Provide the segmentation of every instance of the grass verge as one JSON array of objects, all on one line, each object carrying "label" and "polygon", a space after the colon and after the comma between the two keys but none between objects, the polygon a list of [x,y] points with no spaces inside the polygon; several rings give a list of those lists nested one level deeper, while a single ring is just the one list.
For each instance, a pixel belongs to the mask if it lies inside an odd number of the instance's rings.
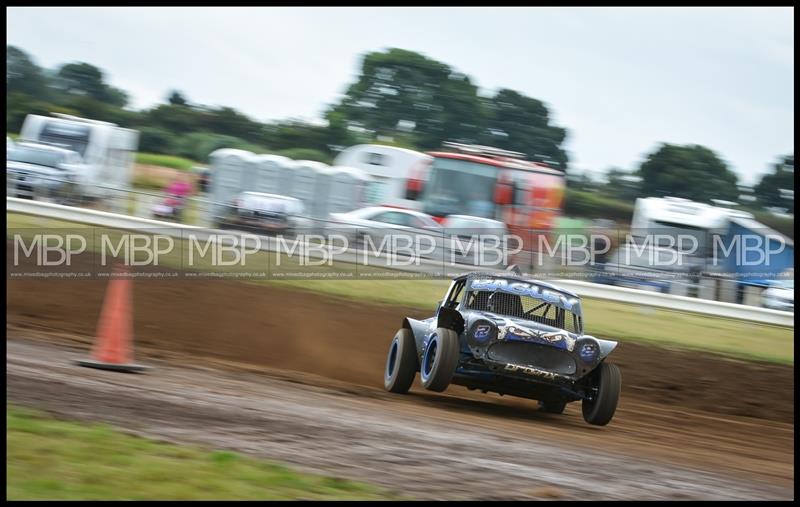
[{"label": "grass verge", "polygon": [[300,473],[280,464],[247,457],[229,451],[209,451],[194,447],[168,444],[125,434],[106,425],[79,423],[54,419],[42,413],[7,405],[7,500],[55,499],[72,500],[128,499],[133,500],[154,499],[177,500],[212,499],[258,499],[289,500],[304,499],[343,500],[392,499],[395,495],[374,486],[336,478]]},{"label": "grass verge", "polygon": [[190,170],[193,166],[201,164],[185,158],[175,156],[140,152],[136,154],[135,162],[139,164],[158,166],[186,171]]}]

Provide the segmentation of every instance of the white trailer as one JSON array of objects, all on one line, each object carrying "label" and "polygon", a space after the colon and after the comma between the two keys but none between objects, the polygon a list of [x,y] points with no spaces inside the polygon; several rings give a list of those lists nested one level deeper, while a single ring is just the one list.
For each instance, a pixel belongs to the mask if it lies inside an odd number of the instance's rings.
[{"label": "white trailer", "polygon": [[407,199],[408,179],[422,173],[422,169],[433,159],[429,155],[408,149],[389,146],[370,144],[362,144],[350,147],[342,151],[334,161],[334,166],[345,166],[359,169],[372,178],[367,190],[367,200],[369,204],[396,206],[417,210],[420,206],[419,201]]},{"label": "white trailer", "polygon": [[21,129],[20,140],[37,143],[53,145],[75,151],[82,157],[85,167],[78,180],[83,196],[100,199],[120,195],[113,190],[126,190],[130,189],[136,152],[138,148],[139,131],[120,127],[112,123],[88,119],[57,113],[50,116],[28,115]]}]

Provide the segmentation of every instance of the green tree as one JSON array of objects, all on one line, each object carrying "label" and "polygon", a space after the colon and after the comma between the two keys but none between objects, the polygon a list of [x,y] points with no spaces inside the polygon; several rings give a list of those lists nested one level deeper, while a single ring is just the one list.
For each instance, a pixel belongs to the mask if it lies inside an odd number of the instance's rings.
[{"label": "green tree", "polygon": [[606,173],[607,182],[604,186],[604,193],[611,197],[626,201],[634,201],[641,193],[641,177],[628,171],[617,168],[610,168]]},{"label": "green tree", "polygon": [[[19,133],[25,118],[28,114],[49,115],[50,112],[56,110],[52,104],[38,99],[31,95],[20,93],[13,93],[9,92],[7,95],[7,132]],[[70,113],[70,111],[61,110],[60,112]]]},{"label": "green tree", "polygon": [[781,157],[779,161],[773,165],[772,172],[763,176],[761,180],[756,186],[754,190],[759,202],[764,206],[786,208],[790,213],[794,213],[794,159],[793,154]]},{"label": "green tree", "polygon": [[204,122],[203,113],[192,108],[169,104],[160,104],[155,107],[144,112],[143,114],[146,125],[154,127],[168,130],[174,133],[184,134],[201,130],[204,128]]},{"label": "green tree", "polygon": [[184,95],[180,91],[175,90],[170,93],[168,97],[168,101],[170,105],[184,106],[188,104],[188,102]]},{"label": "green tree", "polygon": [[42,100],[47,98],[47,80],[46,76],[40,67],[34,63],[27,53],[20,49],[14,46],[7,46],[7,99],[9,94],[15,93],[24,94],[37,99]]},{"label": "green tree", "polygon": [[141,127],[139,138],[139,151],[144,152],[163,154],[170,154],[174,153],[173,140],[174,136],[170,132],[163,129],[152,127]]},{"label": "green tree", "polygon": [[509,89],[501,89],[495,96],[485,101],[488,112],[487,130],[483,137],[484,144],[527,154],[529,159],[542,161],[566,171],[568,164],[567,152],[561,146],[566,138],[566,130],[551,124],[547,107],[540,101]]},{"label": "green tree", "polygon": [[571,173],[567,175],[566,179],[568,187],[572,189],[589,192],[596,192],[600,186],[600,184],[589,171],[584,171],[580,173]]},{"label": "green tree", "polygon": [[83,62],[62,65],[57,72],[56,87],[65,93],[70,95],[87,96],[100,102],[119,107],[124,107],[128,101],[127,93],[104,82],[104,73],[96,66]]},{"label": "green tree", "polygon": [[246,140],[250,142],[261,143],[264,141],[264,126],[236,110],[229,107],[222,107],[214,109],[203,109],[201,122],[202,130],[221,133]]},{"label": "green tree", "polygon": [[662,143],[640,166],[638,174],[642,179],[642,191],[645,196],[675,196],[708,203],[712,199],[722,199],[734,201],[738,199],[737,177],[713,151],[701,145],[689,145],[685,146]]},{"label": "green tree", "polygon": [[453,135],[460,136],[474,135],[482,125],[475,115],[479,108],[476,88],[467,77],[453,72],[448,65],[415,52],[393,48],[382,52],[369,52],[363,59],[358,80],[348,88],[342,101],[334,108],[334,112],[342,113],[350,125],[366,129],[376,136],[393,136],[399,133],[411,131],[419,147],[424,149],[436,147]]}]

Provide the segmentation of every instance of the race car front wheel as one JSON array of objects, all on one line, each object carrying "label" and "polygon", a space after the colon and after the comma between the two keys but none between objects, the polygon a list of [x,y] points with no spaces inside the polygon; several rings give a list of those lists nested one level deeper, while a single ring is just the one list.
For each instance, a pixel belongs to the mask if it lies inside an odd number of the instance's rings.
[{"label": "race car front wheel", "polygon": [[420,366],[420,376],[423,386],[430,391],[443,392],[450,383],[458,363],[459,355],[459,347],[458,336],[454,330],[439,327],[429,340],[424,352],[422,362]]},{"label": "race car front wheel", "polygon": [[413,334],[411,330],[404,328],[397,332],[390,346],[385,372],[384,381],[385,389],[390,392],[399,393],[406,393],[412,385],[417,369],[417,350]]},{"label": "race car front wheel", "polygon": [[585,398],[582,402],[582,411],[585,421],[590,424],[597,425],[605,425],[610,422],[615,412],[618,402],[621,389],[621,374],[619,369],[616,365],[603,362],[592,374],[593,386],[597,391],[591,400]]}]

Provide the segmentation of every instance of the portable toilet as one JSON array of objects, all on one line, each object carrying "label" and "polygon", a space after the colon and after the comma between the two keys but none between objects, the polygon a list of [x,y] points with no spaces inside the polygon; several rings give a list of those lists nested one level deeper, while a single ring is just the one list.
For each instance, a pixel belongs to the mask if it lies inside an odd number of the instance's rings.
[{"label": "portable toilet", "polygon": [[275,155],[255,155],[250,162],[252,172],[254,175],[253,185],[246,190],[273,194],[286,195],[290,187],[286,183],[287,179],[290,182],[293,170],[293,164],[292,160],[286,157]]},{"label": "portable toilet", "polygon": [[291,159],[287,159],[284,165],[284,169],[282,173],[282,176],[279,181],[278,194],[288,196],[292,195],[296,169],[297,169],[297,162]]},{"label": "portable toilet", "polygon": [[330,181],[328,193],[327,207],[324,217],[329,213],[334,213],[347,212],[367,205],[367,189],[373,179],[364,172],[364,171],[356,168],[343,166],[335,166],[331,168]]},{"label": "portable toilet", "polygon": [[209,156],[213,176],[211,182],[209,195],[214,203],[211,211],[212,215],[211,219],[225,213],[225,208],[238,193],[251,187],[253,179],[252,162],[255,156],[253,153],[244,150],[223,148],[212,152]]},{"label": "portable toilet", "polygon": [[308,213],[315,218],[319,217],[315,201],[322,200],[329,198],[324,193],[324,176],[321,180],[320,175],[329,165],[315,161],[301,160],[295,162],[292,184],[290,195],[302,201]]}]

